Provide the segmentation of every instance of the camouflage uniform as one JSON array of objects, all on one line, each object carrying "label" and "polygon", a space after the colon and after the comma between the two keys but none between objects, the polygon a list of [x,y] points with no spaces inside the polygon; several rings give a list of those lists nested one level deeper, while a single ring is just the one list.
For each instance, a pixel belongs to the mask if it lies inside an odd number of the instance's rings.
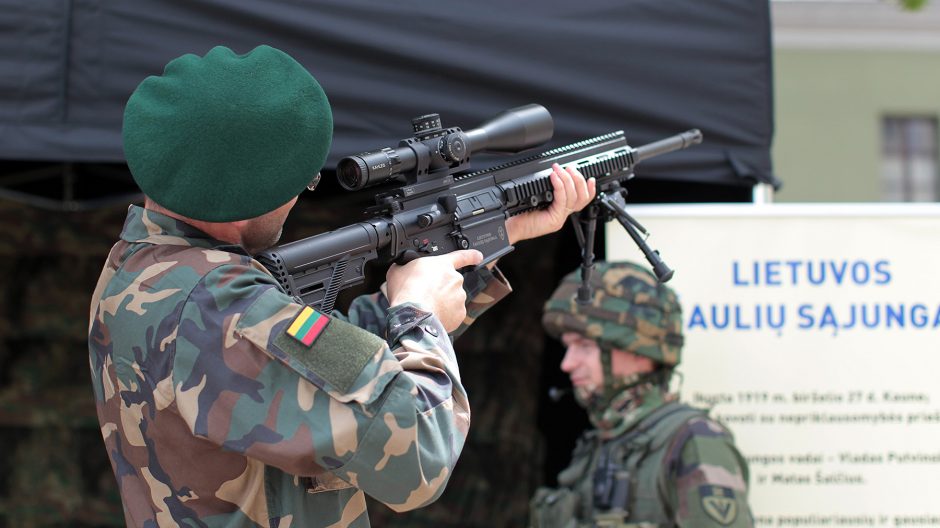
[{"label": "camouflage uniform", "polygon": [[[672,370],[679,362],[682,343],[681,309],[676,295],[642,267],[629,263],[598,263],[591,278],[594,294],[592,302],[583,306],[575,301],[581,275],[576,271],[567,276],[545,306],[543,325],[555,338],[566,332],[576,332],[596,342],[601,349],[604,383],[602,391],[579,387],[575,397],[588,412],[595,429],[586,433],[575,448],[571,464],[558,475],[559,488],[540,488],[531,502],[530,526],[539,528],[679,526],[683,527],[754,526],[747,500],[748,465],[735,446],[730,432],[706,416],[705,412],[678,402],[678,396],[667,389]],[[657,366],[656,372],[613,377],[610,358],[615,348],[653,359]]]},{"label": "camouflage uniform", "polygon": [[[109,255],[92,300],[89,333],[90,364],[101,431],[121,493],[127,526],[326,527],[369,526],[364,492],[400,512],[433,502],[443,490],[465,441],[470,411],[451,342],[437,318],[411,303],[389,308],[383,295],[357,298],[346,317],[313,313],[284,293],[267,271],[238,248],[218,241],[173,218],[131,206],[121,237]],[[475,286],[467,313],[470,320],[510,291],[501,278],[485,271],[468,282]]]}]

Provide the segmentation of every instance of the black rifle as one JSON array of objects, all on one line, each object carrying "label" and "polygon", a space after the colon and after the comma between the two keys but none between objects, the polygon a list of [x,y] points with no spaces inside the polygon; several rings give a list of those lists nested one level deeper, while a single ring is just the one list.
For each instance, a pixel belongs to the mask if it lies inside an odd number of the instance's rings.
[{"label": "black rifle", "polygon": [[660,281],[670,280],[672,272],[639,234],[648,234],[625,210],[625,190],[620,184],[634,176],[634,166],[643,160],[701,142],[702,134],[696,129],[635,148],[628,145],[621,130],[476,172],[466,171],[473,152],[517,152],[546,142],[553,134],[553,122],[547,110],[539,105],[528,105],[504,112],[475,129],[464,132],[459,128],[442,129],[437,113],[413,119],[414,137],[402,140],[398,148],[386,148],[341,159],[336,171],[343,188],[354,190],[392,180],[403,181],[403,187],[376,195],[376,205],[369,208],[372,218],[339,229],[284,244],[259,254],[258,259],[290,294],[325,314],[332,310],[339,291],[363,283],[366,263],[380,257],[386,262],[405,263],[419,257],[444,254],[461,249],[477,249],[484,255],[483,265],[511,252],[504,223],[510,216],[548,205],[553,199],[550,177],[552,163],[575,166],[586,178],[596,177],[598,194],[591,204],[572,218],[582,250],[582,287],[578,298],[585,302],[592,295],[587,285],[593,265],[593,243],[597,219],[605,221],[616,218],[640,247]]}]

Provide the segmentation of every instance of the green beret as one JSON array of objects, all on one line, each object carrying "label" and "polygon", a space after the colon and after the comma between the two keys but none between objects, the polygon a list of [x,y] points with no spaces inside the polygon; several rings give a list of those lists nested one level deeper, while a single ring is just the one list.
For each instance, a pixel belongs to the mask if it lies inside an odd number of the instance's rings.
[{"label": "green beret", "polygon": [[270,46],[262,45],[242,56],[223,46],[214,47],[203,57],[188,53],[166,64],[163,75],[147,77],[130,96],[125,109],[123,127],[124,151],[128,166],[139,188],[155,202],[178,214],[198,220],[224,222],[253,218],[273,210],[299,195],[324,165],[332,138],[332,114],[327,98],[319,84],[305,68],[287,54]]},{"label": "green beret", "polygon": [[591,302],[584,304],[577,303],[577,291],[581,283],[580,268],[573,271],[564,278],[544,306],[543,326],[551,336],[558,338],[565,332],[575,332],[595,341],[602,347],[619,349],[650,358],[665,365],[677,365],[680,361],[683,342],[681,306],[674,291],[658,281],[648,269],[630,262],[600,262],[596,263],[589,283],[594,293]]}]

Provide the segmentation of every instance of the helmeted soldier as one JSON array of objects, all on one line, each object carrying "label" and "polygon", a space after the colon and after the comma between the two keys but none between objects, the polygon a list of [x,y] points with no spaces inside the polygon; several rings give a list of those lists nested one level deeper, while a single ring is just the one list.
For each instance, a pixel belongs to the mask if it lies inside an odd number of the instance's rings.
[{"label": "helmeted soldier", "polygon": [[[420,507],[440,496],[461,451],[469,425],[469,408],[450,337],[510,290],[496,268],[482,268],[464,277],[456,270],[482,262],[478,251],[458,251],[389,268],[383,292],[355,299],[347,315],[320,313],[292,298],[252,255],[275,244],[287,215],[303,190],[315,187],[332,139],[332,112],[322,88],[303,66],[282,51],[264,45],[242,55],[220,45],[202,56],[187,54],[168,63],[162,75],[147,77],[132,94],[125,108],[123,138],[128,167],[146,197],[144,207],[131,206],[119,241],[111,249],[92,299],[89,329],[90,365],[100,428],[117,479],[127,526],[368,527],[365,493],[399,511]],[[594,186],[576,171],[555,166],[551,176],[556,199],[549,208],[507,220],[507,235],[512,243],[558,230],[571,211],[581,209],[592,199]]]},{"label": "helmeted soldier", "polygon": [[530,522],[532,528],[617,527],[749,527],[754,525],[747,500],[748,468],[729,431],[709,418],[704,411],[685,405],[669,387],[674,368],[680,362],[683,343],[681,308],[676,294],[643,267],[627,262],[598,262],[589,280],[594,294],[589,303],[579,303],[577,292],[582,283],[580,269],[568,274],[544,306],[543,325],[549,334],[561,340],[567,348],[561,367],[571,378],[576,401],[587,411],[594,429],[585,433],[576,445],[570,465],[558,475],[558,488],[540,488],[532,500]]}]

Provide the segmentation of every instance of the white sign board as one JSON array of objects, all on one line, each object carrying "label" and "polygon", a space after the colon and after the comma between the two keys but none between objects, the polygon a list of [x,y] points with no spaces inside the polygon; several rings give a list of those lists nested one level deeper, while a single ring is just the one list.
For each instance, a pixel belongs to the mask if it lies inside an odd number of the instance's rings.
[{"label": "white sign board", "polygon": [[[759,205],[743,205],[633,206],[629,212],[652,233],[649,242],[676,272],[669,284],[681,297],[686,342],[680,371],[682,400],[697,406],[711,408],[711,415],[729,426],[750,466],[750,502],[759,527],[863,527],[940,526],[940,205]],[[647,262],[615,221],[607,225],[607,259]]]}]

